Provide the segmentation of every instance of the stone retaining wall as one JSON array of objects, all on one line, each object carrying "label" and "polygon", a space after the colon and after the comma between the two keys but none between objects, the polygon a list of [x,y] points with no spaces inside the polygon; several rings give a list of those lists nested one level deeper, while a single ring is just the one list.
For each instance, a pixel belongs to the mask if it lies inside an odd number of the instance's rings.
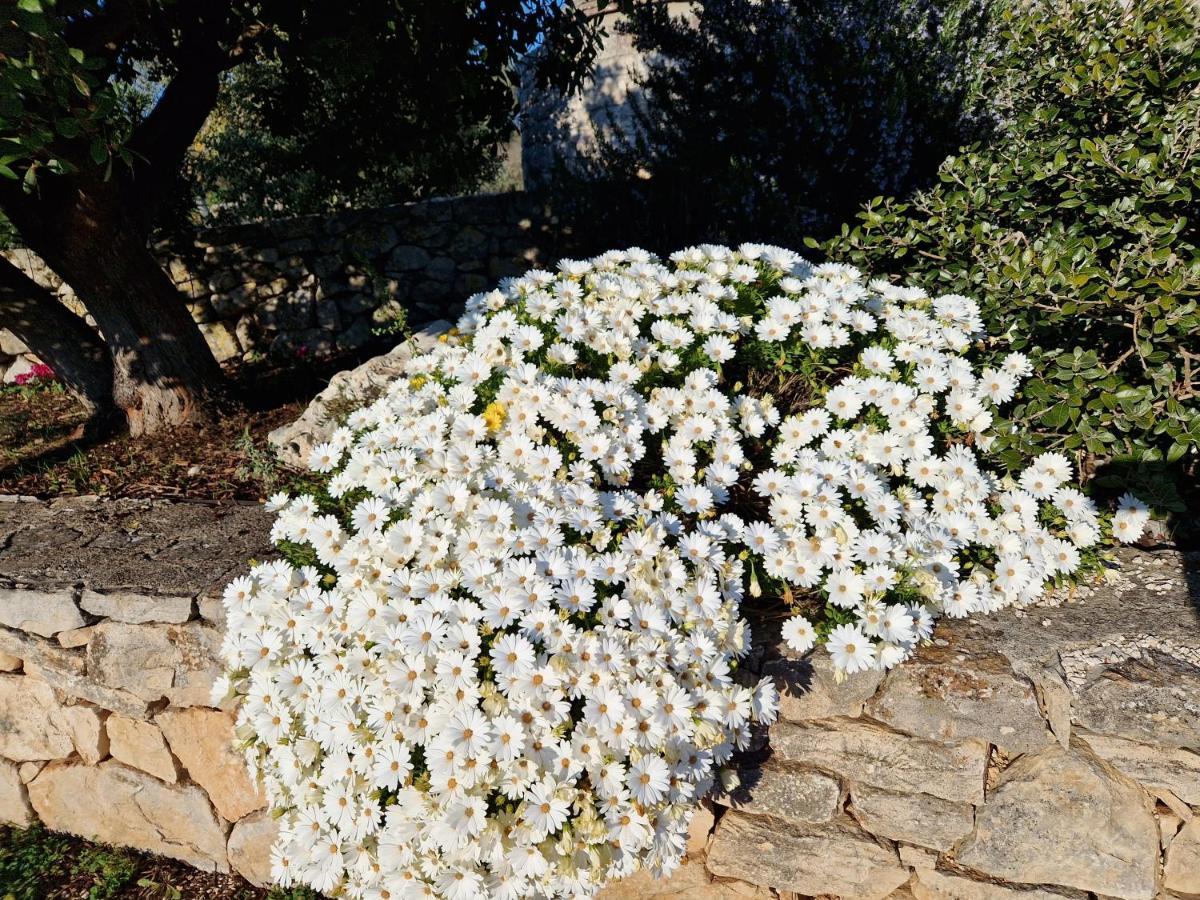
[{"label": "stone retaining wall", "polygon": [[[946,623],[916,659],[889,674],[835,680],[822,654],[795,660],[770,643],[758,646],[745,668],[773,675],[782,691],[782,718],[741,761],[741,785],[698,814],[683,867],[665,884],[640,875],[607,889],[605,899],[832,896],[1029,900],[1200,897],[1200,590],[1187,590],[1187,568],[1200,569],[1200,558],[1167,551],[1123,553],[1110,581],[1037,606],[971,622]],[[0,819],[24,826],[38,817],[53,828],[171,856],[208,870],[235,870],[258,884],[266,880],[273,825],[233,751],[230,713],[207,705],[221,630],[219,586],[247,560],[268,554],[268,518],[260,508],[75,501],[48,503],[7,499],[0,506],[0,746]]]},{"label": "stone retaining wall", "polygon": [[[417,323],[455,315],[466,297],[537,263],[548,264],[573,243],[572,229],[562,225],[544,200],[521,192],[439,199],[324,217],[312,216],[202,231],[191,241],[166,241],[155,248],[174,282],[190,300],[189,307],[220,362],[269,354],[318,354],[359,348],[371,339],[372,331],[407,313]],[[4,255],[80,313],[73,292],[29,250],[4,250]],[[0,330],[0,373],[7,382],[30,367],[27,349],[8,332]]]}]

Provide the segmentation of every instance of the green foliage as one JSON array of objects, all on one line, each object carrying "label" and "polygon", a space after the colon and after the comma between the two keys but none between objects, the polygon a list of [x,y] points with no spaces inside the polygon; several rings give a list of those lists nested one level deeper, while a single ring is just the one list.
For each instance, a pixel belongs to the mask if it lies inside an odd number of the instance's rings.
[{"label": "green foliage", "polygon": [[1133,486],[1178,509],[1167,481],[1195,464],[1200,440],[1200,207],[1200,14],[1190,0],[1038,0],[1004,12],[1001,53],[980,89],[999,101],[1005,125],[995,140],[969,147],[943,162],[939,184],[907,201],[878,198],[866,205],[855,224],[820,246],[831,258],[913,279],[931,292],[965,294],[981,300],[995,353],[1008,344],[1031,355],[1035,370],[996,448],[1013,469],[1039,447],[1074,452],[1086,475],[1103,465],[1110,487]]},{"label": "green foliage", "polygon": [[235,217],[324,211],[350,204],[377,204],[472,187],[494,172],[497,145],[511,134],[516,71],[532,47],[543,48],[535,68],[538,80],[566,87],[581,80],[596,46],[598,26],[572,5],[548,0],[361,0],[350,4],[326,0],[234,0],[219,4],[178,3],[173,0],[17,0],[0,11],[0,181],[19,181],[30,194],[46,174],[128,179],[160,166],[155,178],[167,180],[179,170],[186,147],[217,104],[189,169],[197,192],[214,210]]},{"label": "green foliage", "polygon": [[58,0],[19,0],[0,20],[0,178],[22,181],[27,191],[35,190],[41,175],[74,173],[85,163],[102,166],[111,174],[114,157],[128,164],[133,160],[125,144],[139,106],[134,82],[110,81],[111,68],[102,60],[84,54],[61,25],[62,16],[72,11],[58,11]]},{"label": "green foliage", "polygon": [[138,868],[138,856],[131,851],[94,844],[83,844],[70,836],[48,831],[38,823],[28,829],[0,828],[0,900],[42,900],[57,881],[69,880],[80,885],[86,885],[85,892],[79,895],[90,900],[107,900],[118,895],[133,880]]}]

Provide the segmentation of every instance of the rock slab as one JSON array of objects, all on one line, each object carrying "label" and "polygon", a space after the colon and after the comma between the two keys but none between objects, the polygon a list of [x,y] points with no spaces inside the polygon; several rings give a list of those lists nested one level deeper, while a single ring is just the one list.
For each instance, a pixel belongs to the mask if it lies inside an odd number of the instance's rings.
[{"label": "rock slab", "polygon": [[167,785],[150,776],[111,760],[96,766],[56,763],[49,765],[27,786],[31,803],[41,821],[51,830],[64,831],[95,841],[134,848],[177,859],[206,871],[228,872],[225,833],[202,790],[192,785]]},{"label": "rock slab", "polygon": [[1067,751],[1056,744],[1038,754],[1020,758],[1003,773],[997,788],[977,814],[975,832],[958,848],[957,859],[962,865],[986,875],[1016,883],[1057,885],[1128,900],[1151,900],[1155,895],[1159,848],[1159,831],[1148,798],[1138,785],[1077,742]]}]

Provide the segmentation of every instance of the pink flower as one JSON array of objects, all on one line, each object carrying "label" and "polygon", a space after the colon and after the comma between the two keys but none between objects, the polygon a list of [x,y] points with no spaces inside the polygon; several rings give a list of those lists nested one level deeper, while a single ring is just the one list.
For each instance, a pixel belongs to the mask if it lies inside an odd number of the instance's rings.
[{"label": "pink flower", "polygon": [[19,386],[24,386],[33,382],[54,380],[55,375],[53,370],[50,366],[40,363],[31,366],[30,371],[20,374],[14,377],[14,383]]}]

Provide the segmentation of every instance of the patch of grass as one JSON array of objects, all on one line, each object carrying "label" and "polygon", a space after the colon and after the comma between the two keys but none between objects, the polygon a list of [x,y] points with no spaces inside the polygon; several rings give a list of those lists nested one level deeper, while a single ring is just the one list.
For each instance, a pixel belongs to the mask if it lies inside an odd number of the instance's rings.
[{"label": "patch of grass", "polygon": [[198,897],[207,900],[322,900],[322,896],[306,888],[265,890],[253,887],[235,874],[204,873],[178,861],[152,856],[132,850],[93,843],[68,835],[49,831],[39,823],[27,829],[0,826],[0,900],[191,900]]},{"label": "patch of grass", "polygon": [[91,900],[109,900],[117,897],[133,880],[140,861],[132,851],[95,844],[84,844],[66,835],[50,832],[39,824],[24,830],[5,828],[0,831],[0,894],[1,900],[41,900],[55,895],[55,884],[66,882],[82,891],[75,896],[84,896]]}]

